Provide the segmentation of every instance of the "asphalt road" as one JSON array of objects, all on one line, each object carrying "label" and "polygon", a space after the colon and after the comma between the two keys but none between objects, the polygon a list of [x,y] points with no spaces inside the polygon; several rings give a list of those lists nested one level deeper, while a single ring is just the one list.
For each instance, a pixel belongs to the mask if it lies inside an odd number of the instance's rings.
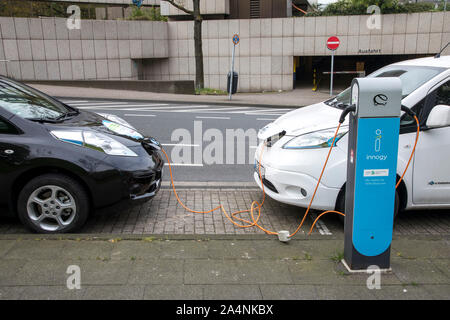
[{"label": "asphalt road", "polygon": [[[193,182],[253,182],[253,158],[257,143],[256,136],[258,130],[285,113],[294,109],[282,108],[266,108],[262,107],[174,104],[139,101],[98,100],[80,99],[62,99],[66,104],[85,110],[101,113],[113,114],[119,116],[128,122],[144,135],[157,138],[172,159],[174,177],[176,181]],[[235,134],[242,138],[242,132],[246,132],[245,145],[239,143],[237,138],[231,136]],[[164,170],[165,180],[168,181],[168,170]]]}]

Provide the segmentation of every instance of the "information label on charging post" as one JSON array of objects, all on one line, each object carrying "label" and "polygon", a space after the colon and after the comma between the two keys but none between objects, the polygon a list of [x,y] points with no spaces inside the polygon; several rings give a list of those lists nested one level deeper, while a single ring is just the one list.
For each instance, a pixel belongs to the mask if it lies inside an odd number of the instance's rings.
[{"label": "information label on charging post", "polygon": [[353,81],[352,86],[351,103],[356,106],[356,112],[350,115],[346,194],[345,243],[344,260],[348,268],[352,270],[364,270],[373,265],[386,270],[390,267],[390,247],[392,239],[394,213],[395,207],[395,191],[401,104],[402,91],[400,78],[358,78]]}]

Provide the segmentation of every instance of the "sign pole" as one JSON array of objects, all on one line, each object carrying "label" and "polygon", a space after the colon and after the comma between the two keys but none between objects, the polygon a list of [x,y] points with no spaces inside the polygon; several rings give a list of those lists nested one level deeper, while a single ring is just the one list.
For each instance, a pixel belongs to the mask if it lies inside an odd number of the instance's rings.
[{"label": "sign pole", "polygon": [[332,50],[331,61],[331,67],[330,84],[330,98],[333,94],[333,81],[334,65],[334,54],[335,50]]},{"label": "sign pole", "polygon": [[234,73],[234,67],[235,53],[235,49],[236,45],[234,44],[233,43],[232,55],[231,72],[230,84],[229,93],[229,100],[232,100],[232,91],[233,87]]},{"label": "sign pole", "polygon": [[331,64],[330,83],[330,96],[334,95],[333,94],[333,86],[334,66],[334,56],[335,50],[339,47],[340,43],[340,41],[338,37],[334,36],[330,37],[329,37],[326,43],[327,48],[332,51],[331,56]]}]

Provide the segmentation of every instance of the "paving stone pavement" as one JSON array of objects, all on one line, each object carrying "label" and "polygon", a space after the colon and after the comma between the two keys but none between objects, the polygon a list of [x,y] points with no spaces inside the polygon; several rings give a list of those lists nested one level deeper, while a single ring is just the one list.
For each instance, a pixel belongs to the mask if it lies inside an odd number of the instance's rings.
[{"label": "paving stone pavement", "polygon": [[[179,205],[171,189],[162,189],[152,201],[122,212],[101,214],[91,217],[86,225],[79,232],[83,234],[133,234],[137,235],[148,234],[231,234],[263,234],[264,232],[258,228],[238,228],[227,219],[220,210],[207,214],[190,213]],[[219,189],[215,188],[205,189],[186,189],[178,189],[179,195],[187,206],[195,210],[208,210],[223,204],[228,213],[243,210],[248,210],[254,200],[262,202],[262,192],[258,189]],[[395,224],[394,235],[413,235],[430,234],[435,235],[450,234],[450,210],[430,211],[415,211],[401,213]],[[302,219],[305,209],[283,204],[266,197],[261,213],[260,224],[266,229],[275,231],[284,230],[294,231]],[[329,215],[321,218],[318,228],[314,229],[313,234],[321,234],[325,236],[331,234],[343,234],[343,226],[336,215]],[[17,219],[10,219],[0,218],[0,234],[21,234],[29,232],[20,223]],[[300,234],[307,234],[318,212],[313,212],[306,220]],[[251,221],[250,214],[243,214],[239,216]]]},{"label": "paving stone pavement", "polygon": [[[381,275],[381,288],[369,290],[367,286],[368,274],[349,274],[339,262],[343,251],[343,240],[292,240],[288,245],[269,239],[256,240],[207,238],[199,235],[192,239],[156,238],[143,237],[132,240],[93,240],[88,238],[76,240],[36,239],[10,236],[10,240],[0,239],[0,299],[181,299],[185,300],[220,299],[246,300],[329,299],[450,299],[450,242],[448,236],[427,236],[419,241],[405,237],[394,240],[392,247],[391,273]],[[71,264],[80,267],[81,289],[68,289],[66,284],[69,275],[66,271]]]}]

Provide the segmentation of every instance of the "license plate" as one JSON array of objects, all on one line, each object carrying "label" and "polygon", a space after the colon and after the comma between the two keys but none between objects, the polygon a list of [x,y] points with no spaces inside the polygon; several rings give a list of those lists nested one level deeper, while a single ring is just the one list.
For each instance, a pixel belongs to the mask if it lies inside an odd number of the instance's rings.
[{"label": "license plate", "polygon": [[260,175],[260,171],[262,176],[264,179],[265,173],[265,169],[262,165],[260,166],[258,161],[255,161],[254,167],[255,173],[256,171],[259,177]]}]

